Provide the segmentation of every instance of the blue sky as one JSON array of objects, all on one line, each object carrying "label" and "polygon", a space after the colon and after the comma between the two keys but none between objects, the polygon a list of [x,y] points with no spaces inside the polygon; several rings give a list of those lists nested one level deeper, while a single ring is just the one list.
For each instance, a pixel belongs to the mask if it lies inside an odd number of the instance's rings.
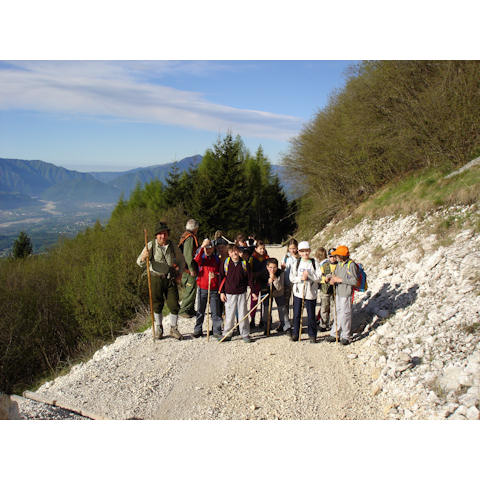
[{"label": "blue sky", "polygon": [[118,171],[174,161],[195,154],[201,154],[228,130],[241,135],[251,152],[261,144],[272,163],[279,163],[283,153],[287,152],[290,139],[299,133],[302,127],[320,109],[324,107],[333,91],[345,84],[345,72],[355,61],[195,61],[0,61],[0,157],[43,160],[68,168],[83,171]]}]

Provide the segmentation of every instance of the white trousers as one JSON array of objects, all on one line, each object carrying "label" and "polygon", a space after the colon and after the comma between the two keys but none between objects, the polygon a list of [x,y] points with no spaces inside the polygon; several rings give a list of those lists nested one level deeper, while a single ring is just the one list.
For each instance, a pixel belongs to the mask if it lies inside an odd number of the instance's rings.
[{"label": "white trousers", "polygon": [[[238,311],[238,318],[239,320],[246,316],[248,312],[247,307],[247,297],[246,292],[242,294],[226,294],[225,313],[224,335],[232,329],[236,322],[236,314]],[[249,320],[248,317],[239,323],[240,336],[244,337],[248,336],[250,332],[249,327]]]},{"label": "white trousers", "polygon": [[[336,336],[336,324],[338,329],[340,339],[351,340],[352,307],[351,297],[343,297],[336,295],[335,312],[331,313],[332,328],[331,329],[330,335],[334,337]],[[335,320],[335,313],[336,315],[336,323]]]}]

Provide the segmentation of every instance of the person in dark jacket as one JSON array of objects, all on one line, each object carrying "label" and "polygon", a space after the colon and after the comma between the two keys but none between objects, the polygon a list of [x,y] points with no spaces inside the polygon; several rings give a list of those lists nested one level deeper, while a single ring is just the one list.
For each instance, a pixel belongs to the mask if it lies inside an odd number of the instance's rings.
[{"label": "person in dark jacket", "polygon": [[286,332],[291,333],[291,326],[287,315],[286,314],[286,303],[284,295],[284,280],[285,276],[284,271],[278,268],[278,260],[275,258],[270,258],[266,260],[266,268],[258,278],[260,285],[260,298],[270,293],[270,288],[271,286],[272,298],[264,301],[262,304],[262,320],[265,326],[264,329],[264,334],[267,334],[267,324],[270,306],[270,304],[274,299],[277,306],[279,321],[279,325],[276,332],[281,333]]},{"label": "person in dark jacket", "polygon": [[[248,313],[246,295],[247,287],[251,281],[250,271],[247,262],[241,258],[239,248],[235,245],[229,245],[228,250],[229,256],[225,261],[220,264],[220,285],[219,289],[221,301],[225,303],[225,315],[224,336],[232,329],[235,323],[236,313],[241,321]],[[247,317],[239,323],[240,334],[245,342],[249,343],[253,341],[250,337],[250,331]],[[231,334],[229,334],[225,341],[231,340]]]}]

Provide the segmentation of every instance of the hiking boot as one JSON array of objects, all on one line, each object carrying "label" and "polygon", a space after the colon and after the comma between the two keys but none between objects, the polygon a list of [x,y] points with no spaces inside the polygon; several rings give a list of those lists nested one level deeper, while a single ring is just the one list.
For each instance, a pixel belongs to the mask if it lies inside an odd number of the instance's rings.
[{"label": "hiking boot", "polygon": [[158,325],[155,325],[155,333],[154,338],[157,339],[157,340],[162,338],[163,336],[163,327]]},{"label": "hiking boot", "polygon": [[325,332],[329,330],[327,327],[319,326],[318,329],[319,332]]},{"label": "hiking boot", "polygon": [[290,329],[287,329],[284,333],[288,334],[291,338],[292,335],[292,331],[293,332],[292,328],[288,328]]},{"label": "hiking boot", "polygon": [[347,339],[340,339],[340,343],[345,346],[350,344],[351,342]]},{"label": "hiking boot", "polygon": [[285,325],[281,324],[276,328],[276,332],[279,333],[283,333],[284,326]]},{"label": "hiking boot", "polygon": [[328,342],[336,342],[336,338],[330,335],[328,336],[324,339]]},{"label": "hiking boot", "polygon": [[295,342],[299,341],[298,340],[298,336],[294,336],[293,333],[290,337],[290,341]]},{"label": "hiking boot", "polygon": [[198,338],[202,336],[202,332],[195,332],[194,330],[193,336],[194,338]]},{"label": "hiking boot", "polygon": [[248,336],[242,338],[243,342],[248,343],[252,343],[255,341],[252,339]]},{"label": "hiking boot", "polygon": [[316,343],[316,337],[309,337],[309,343]]},{"label": "hiking boot", "polygon": [[218,341],[220,341],[224,338],[224,342],[231,341],[232,339],[231,335],[230,335],[226,337],[225,336],[225,339],[221,334],[219,338],[218,336]]},{"label": "hiking boot", "polygon": [[182,340],[183,338],[182,334],[181,334],[176,326],[172,326],[170,329],[170,336],[175,338],[179,340]]},{"label": "hiking boot", "polygon": [[239,327],[236,327],[233,332],[233,336],[237,336],[240,335]]}]

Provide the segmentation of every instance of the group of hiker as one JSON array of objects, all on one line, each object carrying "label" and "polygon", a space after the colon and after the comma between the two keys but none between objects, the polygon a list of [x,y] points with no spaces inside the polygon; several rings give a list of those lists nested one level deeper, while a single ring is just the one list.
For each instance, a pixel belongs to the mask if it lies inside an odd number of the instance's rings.
[{"label": "group of hiker", "polygon": [[[190,219],[177,245],[169,238],[170,230],[165,222],[159,222],[155,229],[154,239],[147,243],[136,260],[140,267],[149,266],[150,289],[154,322],[155,339],[163,338],[163,308],[166,300],[169,311],[170,335],[180,341],[183,337],[178,328],[178,316],[189,318],[195,317],[193,337],[202,337],[207,309],[210,314],[212,335],[220,341],[230,341],[237,332],[245,343],[253,342],[250,333],[257,328],[255,323],[256,311],[260,309],[260,320],[258,327],[268,336],[271,332],[271,313],[274,302],[277,308],[279,323],[275,330],[276,334],[289,334],[291,341],[299,341],[302,331],[302,313],[306,310],[308,319],[307,330],[310,343],[317,343],[317,331],[330,333],[324,340],[331,342],[338,341],[343,345],[348,345],[351,341],[352,305],[354,291],[361,283],[363,270],[354,262],[350,260],[348,246],[327,249],[320,247],[312,258],[309,242],[290,239],[287,246],[287,253],[280,264],[277,259],[269,256],[263,241],[239,233],[233,243],[224,237],[221,231],[217,231],[213,240],[205,239],[200,245],[197,236],[199,225],[196,220]],[[185,292],[180,304],[178,285],[180,281]],[[290,307],[293,297],[293,318],[290,318]],[[320,307],[316,316],[317,297]],[[247,308],[248,296],[251,304]]]}]

